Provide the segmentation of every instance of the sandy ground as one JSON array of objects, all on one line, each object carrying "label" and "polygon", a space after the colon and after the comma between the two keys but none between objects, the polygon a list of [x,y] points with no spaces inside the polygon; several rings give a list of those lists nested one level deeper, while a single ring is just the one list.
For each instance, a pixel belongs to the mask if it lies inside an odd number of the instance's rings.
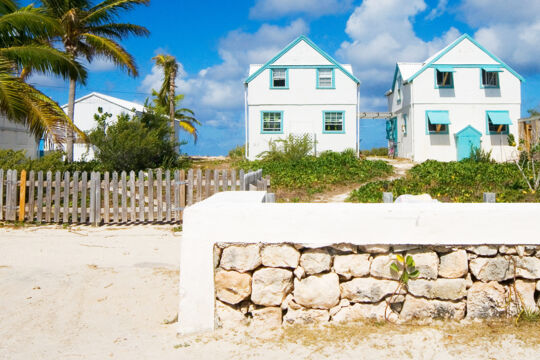
[{"label": "sandy ground", "polygon": [[19,229],[0,229],[0,359],[274,359],[526,359],[540,358],[540,328],[515,328],[512,324],[494,327],[474,324],[397,327],[393,325],[360,324],[319,329],[290,328],[276,332],[267,332],[253,329],[236,331],[221,330],[214,333],[177,337],[175,325],[166,325],[163,321],[172,319],[177,315],[179,244],[180,234],[171,232],[170,227],[137,226],[125,228],[112,227],[95,229],[82,227],[67,229],[46,227]]}]

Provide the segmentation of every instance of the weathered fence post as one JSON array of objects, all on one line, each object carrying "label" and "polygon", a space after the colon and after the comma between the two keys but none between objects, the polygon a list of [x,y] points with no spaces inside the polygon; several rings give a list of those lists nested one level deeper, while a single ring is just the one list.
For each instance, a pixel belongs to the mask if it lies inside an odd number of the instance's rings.
[{"label": "weathered fence post", "polygon": [[122,217],[122,221],[123,223],[127,223],[127,182],[126,177],[127,175],[125,171],[122,171],[121,176],[121,184],[122,188],[121,195]]},{"label": "weathered fence post", "polygon": [[113,204],[113,220],[114,224],[119,222],[118,203],[118,196],[119,198],[118,190],[118,174],[115,170],[112,174],[112,178],[113,196],[112,200]]},{"label": "weathered fence post", "polygon": [[3,200],[4,174],[4,170],[2,169],[0,169],[0,220],[2,220],[4,219],[3,214]]},{"label": "weathered fence post", "polygon": [[214,169],[213,171],[214,173],[214,194],[218,193],[219,191],[219,170]]},{"label": "weathered fence post", "polygon": [[383,203],[393,203],[393,193],[391,192],[383,192]]},{"label": "weathered fence post", "polygon": [[196,189],[197,193],[197,202],[200,202],[202,199],[202,171],[199,167],[197,170],[196,178],[197,176],[197,185]]},{"label": "weathered fence post", "polygon": [[187,198],[187,205],[189,206],[193,204],[193,192],[194,178],[193,169],[189,169],[188,172],[188,182],[187,187],[188,185]]},{"label": "weathered fence post", "polygon": [[46,202],[45,217],[45,221],[48,223],[52,222],[51,221],[51,211],[52,191],[52,173],[51,171],[47,171],[46,176]]},{"label": "weathered fence post", "polygon": [[160,167],[156,172],[156,188],[157,210],[157,221],[160,222],[163,220],[163,202],[162,185],[163,179],[162,174],[162,170]]},{"label": "weathered fence post", "polygon": [[55,174],[55,183],[54,204],[54,222],[57,223],[59,222],[60,209],[61,195],[61,173],[62,172],[58,171]]},{"label": "weathered fence post", "polygon": [[29,188],[28,193],[28,219],[31,223],[34,219],[34,207],[35,203],[34,199],[35,195],[35,174],[33,170],[31,170],[29,174],[28,187]]},{"label": "weathered fence post", "polygon": [[205,196],[207,199],[210,195],[210,191],[211,187],[210,188],[211,178],[211,171],[210,169],[206,169],[205,174]]},{"label": "weathered fence post", "polygon": [[25,219],[25,208],[26,198],[25,200],[26,192],[26,170],[22,170],[20,174],[20,181],[19,202],[19,213],[18,215],[19,221],[23,222]]},{"label": "weathered fence post", "polygon": [[97,227],[101,222],[101,173],[99,172],[95,172],[95,180],[96,184],[95,189],[95,212],[94,223]]},{"label": "weathered fence post", "polygon": [[95,216],[96,212],[95,209],[96,201],[95,197],[96,193],[96,179],[95,172],[92,171],[90,177],[90,201],[89,206],[90,210],[89,211],[89,221],[91,225],[95,225]]},{"label": "weathered fence post", "polygon": [[151,168],[148,171],[148,220],[151,222],[155,221],[154,220],[154,194],[153,190],[154,186],[153,184],[154,180],[153,172]]},{"label": "weathered fence post", "polygon": [[75,171],[73,175],[73,187],[72,208],[72,223],[77,223],[79,218],[78,215],[78,206],[79,178],[79,172]]},{"label": "weathered fence post", "polygon": [[245,177],[245,173],[243,169],[242,168],[239,172],[239,184],[240,182],[239,190],[241,191],[246,191],[244,183]]},{"label": "weathered fence post", "polygon": [[135,172],[132,170],[129,175],[130,179],[129,181],[130,187],[130,220],[133,224],[136,220],[136,197]]},{"label": "weathered fence post", "polygon": [[145,219],[145,202],[144,181],[144,175],[143,171],[139,171],[138,176],[139,194],[138,198],[139,208],[139,221],[144,223]]},{"label": "weathered fence post", "polygon": [[165,172],[165,195],[166,213],[165,218],[166,222],[171,222],[171,180],[170,171],[168,168]]},{"label": "weathered fence post", "polygon": [[180,170],[175,170],[174,173],[174,217],[175,221],[179,221],[180,219],[180,185],[181,187],[180,180]]},{"label": "weathered fence post", "polygon": [[63,208],[62,221],[64,224],[69,222],[69,206],[70,184],[70,175],[68,171],[64,171],[64,189]]},{"label": "weathered fence post", "polygon": [[36,217],[36,221],[39,223],[43,222],[42,221],[43,211],[43,172],[39,170],[38,175],[38,183],[36,211],[37,211]]}]

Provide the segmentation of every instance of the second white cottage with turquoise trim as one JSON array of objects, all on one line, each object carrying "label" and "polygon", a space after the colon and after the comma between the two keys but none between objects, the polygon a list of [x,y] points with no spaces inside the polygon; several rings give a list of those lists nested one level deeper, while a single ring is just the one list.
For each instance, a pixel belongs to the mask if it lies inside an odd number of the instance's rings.
[{"label": "second white cottage with turquoise trim", "polygon": [[325,150],[342,151],[349,148],[358,151],[358,131],[359,91],[360,81],[353,75],[351,65],[340,64],[321,49],[305,36],[300,36],[265,64],[250,64],[249,76],[245,81],[245,117],[246,139],[246,157],[252,160],[269,148],[269,141],[283,138],[291,134],[299,135],[309,134],[315,142],[313,153],[317,154]]},{"label": "second white cottage with turquoise trim", "polygon": [[519,74],[469,36],[465,34],[436,54],[422,63],[397,63],[391,90],[386,93],[389,111],[393,117],[387,121],[386,125],[389,148],[396,156],[407,158],[420,162],[430,159],[442,161],[452,161],[461,160],[470,156],[472,148],[479,147],[485,151],[491,151],[493,159],[500,162],[512,160],[517,156],[516,148],[508,145],[508,134],[512,134],[518,141],[518,121],[521,109],[521,84],[524,80]]}]

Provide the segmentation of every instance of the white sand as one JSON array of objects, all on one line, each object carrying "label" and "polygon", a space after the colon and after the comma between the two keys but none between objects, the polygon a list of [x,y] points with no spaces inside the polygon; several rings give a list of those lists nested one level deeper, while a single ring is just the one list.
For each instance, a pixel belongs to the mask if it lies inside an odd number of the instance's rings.
[{"label": "white sand", "polygon": [[177,313],[178,287],[179,235],[170,231],[170,226],[157,227],[137,226],[128,228],[111,227],[98,229],[82,227],[70,230],[52,227],[18,229],[0,229],[0,359],[274,359],[506,359],[537,358],[540,350],[538,345],[524,343],[510,336],[501,337],[498,341],[488,340],[473,344],[449,341],[443,328],[405,327],[403,332],[414,332],[414,337],[395,333],[387,336],[384,325],[371,335],[361,334],[351,338],[344,336],[307,345],[297,344],[292,339],[279,340],[281,333],[267,334],[251,330],[235,333],[223,330],[210,334],[182,337],[176,335],[176,325],[164,325],[163,320],[174,318]]}]

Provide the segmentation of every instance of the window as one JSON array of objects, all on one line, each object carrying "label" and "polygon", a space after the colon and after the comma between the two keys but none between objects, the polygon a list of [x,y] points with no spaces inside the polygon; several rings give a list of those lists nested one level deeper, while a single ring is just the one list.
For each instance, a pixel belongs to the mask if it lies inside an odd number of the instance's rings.
[{"label": "window", "polygon": [[283,112],[277,111],[272,112],[261,112],[261,133],[283,133],[282,121],[283,119]]},{"label": "window", "polygon": [[443,70],[436,69],[436,87],[439,88],[453,88],[453,71]]},{"label": "window", "polygon": [[271,69],[271,88],[276,89],[287,89],[288,87],[288,73],[287,69],[282,68],[284,69],[279,68],[281,69]]},{"label": "window", "polygon": [[408,118],[407,114],[403,114],[403,135],[406,136],[407,134],[407,122]]},{"label": "window", "polygon": [[397,83],[397,94],[396,98],[397,104],[400,104],[402,99],[401,88],[402,84],[402,80],[401,76],[398,76],[396,81]]},{"label": "window", "polygon": [[323,133],[344,133],[344,111],[323,111]]},{"label": "window", "polygon": [[444,110],[431,110],[426,112],[426,134],[448,134],[448,127],[450,124],[449,116],[449,112]]},{"label": "window", "polygon": [[335,87],[334,84],[334,69],[330,68],[320,68],[322,69],[317,69],[317,88],[320,89],[328,88],[332,89]]},{"label": "window", "polygon": [[507,135],[509,132],[509,127],[512,123],[508,111],[486,111],[487,127],[487,135]]},{"label": "window", "polygon": [[499,86],[499,80],[498,71],[489,71],[485,69],[481,69],[482,83],[482,87],[491,88],[498,88]]}]

